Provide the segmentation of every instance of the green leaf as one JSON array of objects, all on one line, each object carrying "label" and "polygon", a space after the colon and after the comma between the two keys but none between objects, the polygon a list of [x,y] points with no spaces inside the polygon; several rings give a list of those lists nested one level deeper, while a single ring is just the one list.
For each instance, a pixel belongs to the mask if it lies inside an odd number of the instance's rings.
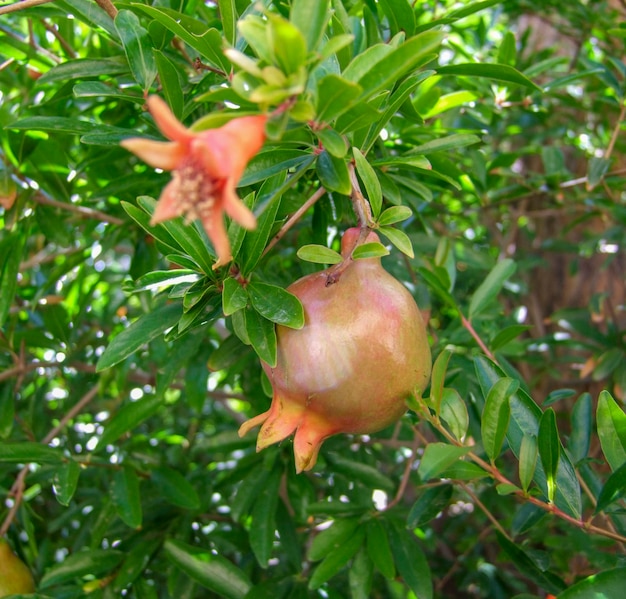
[{"label": "green leaf", "polygon": [[535,473],[537,460],[538,449],[536,436],[534,435],[525,434],[522,439],[519,458],[519,476],[522,487],[525,492],[527,491],[531,483]]},{"label": "green leaf", "polygon": [[514,66],[516,62],[516,45],[517,43],[515,35],[511,31],[507,31],[502,41],[498,50],[498,63],[507,65]]},{"label": "green leaf", "polygon": [[626,568],[622,567],[603,571],[592,575],[578,582],[558,595],[557,599],[608,599],[621,597],[626,586]]},{"label": "green leaf", "polygon": [[98,360],[95,371],[99,372],[121,362],[140,348],[162,334],[168,329],[175,325],[182,315],[182,306],[178,303],[173,304],[166,304],[159,306],[149,313],[140,317],[113,339]]},{"label": "green leaf", "polygon": [[358,527],[353,534],[340,545],[332,549],[315,569],[309,580],[308,587],[312,590],[318,589],[322,585],[342,570],[348,562],[357,552],[360,548],[364,540],[365,535],[365,531],[363,527]]},{"label": "green leaf", "polygon": [[561,452],[555,413],[553,409],[549,407],[540,418],[537,440],[538,451],[546,477],[548,492],[548,500],[553,503],[556,484],[556,475]]},{"label": "green leaf", "polygon": [[38,83],[43,84],[49,84],[61,81],[65,82],[73,79],[90,78],[101,76],[113,77],[120,74],[129,72],[127,62],[121,55],[110,58],[101,58],[97,59],[85,58],[66,61],[53,67],[46,72],[39,78]]},{"label": "green leaf", "polygon": [[323,37],[330,16],[328,4],[328,0],[294,0],[291,5],[290,18],[291,22],[298,28],[306,41],[307,50],[311,52],[315,50]]},{"label": "green leaf", "polygon": [[122,9],[118,11],[115,20],[115,26],[122,42],[133,76],[146,93],[149,89],[157,75],[157,66],[152,51],[152,43],[148,31],[142,27],[137,16],[129,10]]},{"label": "green leaf", "polygon": [[5,383],[0,385],[0,439],[7,439],[10,435],[13,428],[15,413],[15,399],[13,389],[9,384]]},{"label": "green leaf", "polygon": [[459,461],[444,470],[440,475],[442,479],[463,480],[475,480],[490,476],[488,472],[472,462]]},{"label": "green leaf", "polygon": [[380,226],[386,226],[409,219],[413,215],[413,211],[408,206],[393,206],[383,211],[378,218],[377,223]]},{"label": "green leaf", "polygon": [[325,264],[337,264],[343,261],[341,254],[325,246],[314,244],[309,244],[298,249],[297,256],[302,260],[314,263]]},{"label": "green leaf", "polygon": [[374,220],[377,220],[381,211],[383,198],[381,186],[375,171],[363,154],[357,148],[353,148],[353,154],[357,172],[364,184],[366,198],[369,202]]},{"label": "green leaf", "polygon": [[304,151],[292,149],[277,149],[271,148],[255,155],[249,162],[245,172],[239,183],[239,187],[245,187],[265,180],[274,175],[280,174],[287,170],[303,166],[307,166],[314,160],[314,156],[308,151]]},{"label": "green leaf", "polygon": [[483,282],[474,293],[470,302],[469,313],[469,319],[471,320],[476,316],[482,312],[497,295],[506,281],[516,270],[516,264],[510,259],[504,259],[496,264],[496,266],[492,269]]},{"label": "green leaf", "polygon": [[161,467],[151,471],[151,480],[157,488],[161,498],[170,503],[181,508],[191,510],[197,510],[200,506],[200,498],[194,486],[179,472],[171,468],[165,467]]},{"label": "green leaf", "polygon": [[626,415],[616,402],[608,391],[602,391],[599,396],[596,417],[598,434],[604,455],[612,470],[615,471],[623,465],[626,461]]},{"label": "green leaf", "polygon": [[548,571],[541,570],[529,556],[516,544],[504,536],[503,534],[496,530],[496,534],[498,542],[504,551],[509,557],[517,569],[541,588],[550,593],[558,593],[566,588],[565,583],[556,575]]},{"label": "green leaf", "polygon": [[407,528],[414,529],[425,525],[433,519],[448,506],[453,493],[453,486],[449,484],[443,484],[425,490],[411,508],[407,517]]},{"label": "green leaf", "polygon": [[27,235],[23,234],[10,234],[0,245],[0,251],[3,257],[2,263],[0,263],[0,328],[2,328],[9,314],[9,311],[14,300],[18,284],[18,274],[21,261],[23,256]]},{"label": "green leaf", "polygon": [[306,61],[307,53],[307,43],[301,31],[292,23],[273,13],[267,13],[269,24],[268,33],[268,37],[270,44],[270,51],[275,62],[287,76],[297,73],[299,69],[303,67]]},{"label": "green leaf", "polygon": [[379,258],[388,255],[390,253],[385,246],[378,242],[368,242],[370,243],[365,243],[358,246],[354,249],[351,256],[354,260],[372,258]]},{"label": "green leaf", "polygon": [[115,472],[112,478],[110,489],[111,498],[118,514],[123,522],[133,529],[138,529],[141,527],[143,514],[139,486],[139,479],[134,469],[130,467],[124,466],[121,469]]},{"label": "green leaf", "polygon": [[414,258],[414,253],[411,241],[407,234],[400,230],[395,228],[384,226],[386,227],[379,227],[377,232],[379,232],[389,239],[390,242],[399,250],[410,258]]},{"label": "green leaf", "polygon": [[53,489],[56,498],[59,503],[64,506],[68,506],[76,490],[80,474],[81,469],[78,463],[72,459],[68,459],[66,462],[55,470],[53,481]]},{"label": "green leaf", "polygon": [[410,154],[415,154],[422,155],[435,152],[442,152],[454,150],[481,142],[481,138],[473,134],[452,134],[452,135],[436,138],[427,142],[411,148]]},{"label": "green leaf", "polygon": [[153,52],[159,76],[159,80],[162,86],[164,96],[166,101],[173,113],[177,118],[182,119],[183,115],[184,106],[183,85],[179,71],[171,60],[161,51],[154,49]]},{"label": "green leaf", "polygon": [[25,464],[29,463],[50,464],[60,464],[66,462],[63,453],[60,449],[54,448],[35,442],[22,441],[13,443],[4,442],[0,444],[0,463],[10,463]]},{"label": "green leaf", "polygon": [[411,4],[405,0],[380,0],[379,2],[384,14],[388,18],[391,35],[394,36],[401,31],[405,32],[408,38],[412,35],[415,28],[415,15]]},{"label": "green leaf", "polygon": [[267,363],[272,368],[276,366],[277,360],[277,341],[274,323],[265,318],[254,309],[249,307],[242,311],[245,317],[245,329],[250,343],[260,359]]},{"label": "green leaf", "polygon": [[142,422],[156,413],[156,412],[163,402],[163,397],[156,395],[145,395],[143,398],[126,404],[106,423],[104,431],[100,437],[95,451],[105,448],[109,444],[114,442],[122,435],[136,427]]},{"label": "green leaf", "polygon": [[329,191],[334,191],[347,196],[351,196],[352,187],[347,166],[344,159],[336,158],[324,149],[318,156],[316,164],[317,169],[317,173],[323,186]]},{"label": "green leaf", "polygon": [[457,440],[461,441],[465,436],[467,432],[469,424],[469,414],[465,403],[456,389],[444,388],[443,392],[443,396],[440,408],[440,417],[447,425],[450,430]]},{"label": "green leaf", "polygon": [[237,567],[229,560],[215,553],[209,549],[191,546],[176,539],[169,539],[164,542],[163,548],[169,560],[197,583],[226,599],[243,599],[253,586],[246,573]]},{"label": "green leaf", "polygon": [[233,278],[229,277],[223,281],[222,300],[223,311],[225,316],[229,316],[235,312],[245,307],[248,302],[248,295],[245,288]]},{"label": "green leaf", "polygon": [[72,582],[77,578],[85,576],[98,576],[103,574],[107,574],[119,565],[125,556],[124,552],[111,549],[94,549],[81,551],[67,556],[61,563],[57,563],[47,570],[39,584],[40,589],[44,589],[68,582]]},{"label": "green leaf", "polygon": [[508,428],[510,413],[509,401],[511,396],[516,392],[519,387],[519,381],[508,378],[503,378],[496,382],[489,391],[486,398],[482,414],[481,425],[481,433],[483,446],[487,455],[492,462],[499,456]]},{"label": "green leaf", "polygon": [[323,148],[336,158],[342,158],[346,156],[348,148],[347,143],[345,138],[332,128],[325,128],[314,131],[316,134]]},{"label": "green leaf", "polygon": [[386,579],[393,580],[396,573],[394,560],[389,541],[386,528],[379,518],[372,518],[367,522],[366,529],[366,538],[367,554],[375,566]]},{"label": "green leaf", "polygon": [[247,289],[252,305],[259,314],[272,322],[295,329],[301,329],[304,325],[304,311],[300,300],[294,295],[285,289],[277,286],[259,282],[252,282],[248,284]]},{"label": "green leaf", "polygon": [[431,376],[431,383],[430,402],[437,415],[440,415],[441,405],[443,399],[445,383],[445,379],[448,366],[452,354],[450,350],[444,349],[437,357],[433,365]]},{"label": "green leaf", "polygon": [[610,160],[606,158],[597,156],[592,156],[589,160],[587,175],[587,188],[592,191],[596,186],[600,184],[610,167]]},{"label": "green leaf", "polygon": [[[525,434],[537,436],[542,412],[535,402],[520,388],[511,398],[509,403],[511,413],[509,427],[507,433],[507,440],[512,451],[519,459],[521,444]],[[582,508],[580,486],[574,468],[566,454],[562,452],[557,466],[555,503],[559,508],[576,518],[580,518]],[[484,356],[477,356],[474,360],[477,377],[484,394],[501,378],[506,375],[501,369]],[[546,476],[542,464],[538,462],[534,479],[541,489],[546,487]]]},{"label": "green leaf", "polygon": [[328,453],[327,459],[335,471],[344,475],[350,480],[363,483],[366,487],[380,489],[390,493],[394,491],[396,485],[393,480],[384,474],[376,467],[347,458],[345,458],[335,453]]},{"label": "green leaf", "polygon": [[353,536],[360,524],[359,518],[341,518],[333,521],[332,525],[321,532],[314,537],[307,554],[308,561],[317,561],[322,560],[325,556],[345,543],[346,540]]},{"label": "green leaf", "polygon": [[593,412],[592,399],[590,393],[582,393],[574,405],[571,414],[571,431],[568,444],[568,450],[574,463],[581,461],[587,457],[590,449],[593,421]]},{"label": "green leaf", "polygon": [[436,477],[442,472],[451,466],[458,460],[471,451],[471,447],[458,447],[438,442],[428,444],[426,447],[418,468],[418,472],[422,480],[426,481]]},{"label": "green leaf", "polygon": [[252,550],[261,568],[267,568],[274,545],[276,529],[276,514],[280,492],[280,487],[282,472],[278,469],[274,469],[256,495],[251,514],[251,520],[249,537]]},{"label": "green leaf", "polygon": [[490,344],[491,351],[496,351],[503,348],[520,335],[531,328],[529,325],[510,325],[499,331],[494,337]]},{"label": "green leaf", "polygon": [[596,514],[604,510],[613,503],[626,495],[626,463],[625,463],[612,473],[602,488],[598,500],[595,510]]},{"label": "green leaf", "polygon": [[319,82],[317,88],[317,110],[316,121],[319,123],[329,123],[348,110],[356,101],[362,92],[361,86],[338,75],[334,74],[330,74],[323,77]]},{"label": "green leaf", "polygon": [[485,78],[519,85],[533,89],[536,91],[542,91],[541,88],[516,69],[508,65],[480,63],[463,63],[436,67],[437,73],[441,75],[466,76],[473,78]]},{"label": "green leaf", "polygon": [[412,533],[402,528],[391,526],[388,531],[398,573],[418,599],[433,599],[433,588],[431,571],[423,551]]},{"label": "green leaf", "polygon": [[217,0],[219,11],[220,19],[222,26],[224,36],[229,44],[234,45],[236,40],[236,26],[239,15],[237,9],[236,0]]}]

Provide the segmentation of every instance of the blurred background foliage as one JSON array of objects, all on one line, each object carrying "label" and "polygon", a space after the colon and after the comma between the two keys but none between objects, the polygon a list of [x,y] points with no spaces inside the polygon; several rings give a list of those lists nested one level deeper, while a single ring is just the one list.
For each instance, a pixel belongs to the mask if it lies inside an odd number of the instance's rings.
[{"label": "blurred background foliage", "polygon": [[[620,596],[626,583],[624,502],[626,491],[626,388],[624,91],[626,83],[624,5],[619,0],[505,1],[310,0],[251,3],[245,0],[130,2],[63,0],[40,4],[0,4],[0,531],[34,573],[40,597],[192,597],[471,598]],[[289,441],[255,454],[253,436],[238,438],[239,424],[270,406],[258,359],[259,343],[246,344],[241,321],[222,313],[222,287],[233,271],[211,269],[212,250],[200,227],[175,221],[151,228],[148,216],[169,176],[146,166],[118,145],[128,136],[160,137],[144,104],[149,93],[159,93],[183,123],[206,129],[228,112],[275,110],[268,127],[271,138],[245,173],[238,193],[253,205],[261,226],[237,243],[235,262],[246,277],[283,287],[319,267],[295,256],[303,244],[338,246],[339,233],[354,224],[348,174],[357,149],[367,158],[357,171],[367,192],[380,188],[383,205],[410,207],[410,217],[396,224],[385,240],[394,245],[382,264],[411,289],[426,316],[436,365],[430,390],[396,426],[371,436],[336,436],[326,442],[313,472],[295,476]],[[224,56],[223,47],[235,48],[257,66]],[[304,205],[307,210],[292,224],[290,217]]]}]

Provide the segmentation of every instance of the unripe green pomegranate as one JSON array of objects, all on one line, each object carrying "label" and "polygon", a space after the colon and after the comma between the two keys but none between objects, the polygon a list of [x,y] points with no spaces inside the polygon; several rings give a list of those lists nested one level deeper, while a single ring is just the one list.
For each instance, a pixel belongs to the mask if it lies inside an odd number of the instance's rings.
[{"label": "unripe green pomegranate", "polygon": [[[321,444],[327,437],[339,433],[365,434],[378,431],[397,421],[406,411],[406,399],[413,393],[421,393],[428,383],[431,367],[431,355],[421,314],[410,292],[398,281],[383,269],[380,258],[352,260],[351,255],[360,234],[360,228],[347,230],[342,239],[343,264],[301,278],[288,288],[304,304],[305,326],[299,330],[277,326],[278,351],[276,368],[262,363],[272,385],[273,397],[270,409],[243,424],[238,432],[242,436],[255,426],[262,424],[257,440],[257,451],[282,440],[295,431],[294,444],[296,470],[300,472],[314,467]],[[370,231],[365,242],[379,241],[378,235]]]},{"label": "unripe green pomegranate", "polygon": [[35,584],[31,572],[27,567],[13,552],[5,539],[0,538],[0,598],[15,594],[26,594],[35,592]]}]

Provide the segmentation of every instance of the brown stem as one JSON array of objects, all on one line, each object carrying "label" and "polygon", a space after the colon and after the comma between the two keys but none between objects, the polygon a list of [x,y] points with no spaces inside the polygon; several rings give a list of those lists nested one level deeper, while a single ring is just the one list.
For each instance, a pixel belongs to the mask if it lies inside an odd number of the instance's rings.
[{"label": "brown stem", "polygon": [[411,454],[407,460],[404,471],[403,476],[395,496],[392,501],[389,502],[385,509],[385,510],[389,510],[400,502],[407,488],[413,465],[417,456],[417,449],[419,445],[419,438],[417,434],[414,437],[411,449]]},{"label": "brown stem", "polygon": [[114,20],[118,12],[117,8],[113,4],[110,0],[95,0],[98,5]]},{"label": "brown stem", "polygon": [[469,495],[472,500],[481,510],[499,532],[508,539],[511,540],[510,536],[505,530],[494,515],[490,511],[482,502],[478,497],[469,487],[466,483],[459,481],[458,483],[465,492]]},{"label": "brown stem", "polygon": [[23,1],[16,2],[12,4],[0,7],[0,15],[9,13],[14,12],[53,1],[54,0],[21,0]]},{"label": "brown stem", "polygon": [[322,186],[319,189],[315,191],[309,199],[286,221],[278,232],[267,245],[262,254],[264,256],[276,245],[293,226],[308,210],[311,207],[327,192]]},{"label": "brown stem", "polygon": [[477,343],[483,352],[493,361],[497,361],[495,357],[482,340],[473,327],[471,323],[464,315],[460,313],[462,323],[464,328],[466,328],[470,334],[474,339]]},{"label": "brown stem", "polygon": [[348,168],[352,189],[352,193],[351,197],[354,210],[357,216],[359,224],[362,228],[368,227],[374,224],[370,204],[361,191],[354,164],[350,163]]},{"label": "brown stem", "polygon": [[76,213],[83,218],[90,218],[95,219],[112,224],[121,225],[125,224],[125,221],[116,217],[107,214],[101,211],[86,207],[62,202],[48,198],[42,194],[38,193],[33,198],[37,203]]}]

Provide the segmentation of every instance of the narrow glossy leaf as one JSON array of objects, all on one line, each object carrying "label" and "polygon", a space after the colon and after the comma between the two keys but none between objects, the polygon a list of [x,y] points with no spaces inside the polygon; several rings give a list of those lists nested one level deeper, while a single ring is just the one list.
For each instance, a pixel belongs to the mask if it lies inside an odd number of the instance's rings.
[{"label": "narrow glossy leaf", "polygon": [[626,462],[626,415],[608,391],[602,391],[599,396],[596,417],[598,434],[604,455],[612,470],[615,471]]},{"label": "narrow glossy leaf", "polygon": [[365,194],[366,198],[369,202],[374,220],[377,220],[381,212],[383,196],[381,186],[375,171],[366,158],[357,148],[353,148],[353,154],[355,161],[356,169],[359,176],[363,182],[365,187]]},{"label": "narrow glossy leaf", "polygon": [[452,496],[453,486],[449,484],[444,484],[427,489],[422,493],[417,501],[413,505],[407,517],[407,528],[414,529],[422,526],[428,523],[447,507]]},{"label": "narrow glossy leaf", "polygon": [[590,446],[593,423],[593,412],[592,399],[590,393],[583,393],[578,399],[574,405],[571,414],[571,431],[568,444],[568,450],[574,463],[576,463],[584,459],[588,456]]},{"label": "narrow glossy leaf", "polygon": [[541,88],[516,69],[508,65],[480,63],[466,63],[464,64],[458,64],[448,65],[436,68],[438,74],[443,75],[465,76],[474,78],[478,77],[516,84],[533,89],[541,92]]},{"label": "narrow glossy leaf", "polygon": [[121,469],[115,472],[112,478],[110,489],[111,498],[118,514],[124,523],[134,529],[138,529],[142,523],[142,509],[139,484],[139,479],[134,469],[130,467],[123,466]]},{"label": "narrow glossy leaf", "polygon": [[[348,577],[351,599],[369,599],[371,596],[372,585],[374,574],[374,567],[371,559],[363,547],[362,547],[355,556],[350,566]],[[305,599],[303,596],[301,599]]]},{"label": "narrow glossy leaf", "polygon": [[489,304],[497,295],[506,281],[516,270],[516,264],[510,259],[505,259],[497,263],[474,293],[470,302],[469,313],[469,319],[471,320],[485,309]]},{"label": "narrow glossy leaf", "polygon": [[537,441],[539,455],[545,472],[548,492],[548,500],[553,503],[554,499],[556,482],[556,474],[560,457],[560,445],[554,409],[550,408],[545,411],[540,420]]},{"label": "narrow glossy leaf", "polygon": [[182,315],[182,306],[176,302],[175,304],[165,304],[158,307],[134,321],[131,325],[116,336],[110,343],[98,360],[96,367],[97,373],[122,361],[146,344],[162,334],[168,329],[175,325]]},{"label": "narrow glossy leaf", "polygon": [[467,432],[469,424],[469,414],[465,403],[456,389],[444,388],[443,393],[443,397],[440,408],[440,417],[447,425],[450,430],[457,440],[461,441],[465,436]]},{"label": "narrow glossy leaf", "polygon": [[405,0],[380,0],[380,5],[384,14],[388,20],[392,37],[399,32],[404,31],[408,37],[412,35],[415,28],[415,15],[411,4]]},{"label": "narrow glossy leaf", "polygon": [[592,375],[592,378],[597,381],[603,380],[612,374],[618,368],[626,366],[625,354],[623,349],[615,347],[609,349],[601,354],[598,359]]},{"label": "narrow glossy leaf", "polygon": [[440,475],[441,479],[463,480],[477,480],[489,476],[489,473],[477,465],[472,462],[462,461],[458,461],[451,466],[445,469]]},{"label": "narrow glossy leaf", "polygon": [[558,593],[566,588],[565,583],[556,575],[548,571],[542,571],[535,563],[519,546],[508,539],[498,531],[496,531],[498,542],[504,551],[509,557],[517,569],[540,587],[550,593]]},{"label": "narrow glossy leaf", "polygon": [[2,263],[0,263],[0,327],[3,327],[9,313],[10,308],[15,298],[18,282],[18,274],[21,261],[25,246],[27,235],[23,234],[10,234],[0,246],[3,257]]},{"label": "narrow glossy leaf", "polygon": [[[521,388],[509,399],[511,413],[509,427],[507,433],[507,441],[514,454],[519,458],[521,445],[524,434],[537,435],[542,411],[534,401]],[[576,518],[580,518],[582,509],[580,487],[575,470],[567,455],[563,452],[558,461],[556,480],[557,481],[555,503],[562,510]],[[483,393],[487,394],[490,388],[501,378],[506,375],[501,369],[484,356],[477,356],[474,360],[477,376]],[[535,481],[542,488],[546,489],[546,476],[540,460],[535,471]]]},{"label": "narrow glossy leaf", "polygon": [[436,477],[462,457],[471,451],[471,447],[459,447],[438,442],[428,444],[426,447],[418,468],[418,472],[422,480],[426,481]]},{"label": "narrow glossy leaf", "polygon": [[603,571],[592,575],[577,583],[558,595],[558,599],[608,599],[621,597],[626,586],[626,568],[622,567]]},{"label": "narrow glossy leaf", "polygon": [[275,323],[295,329],[301,329],[304,325],[304,313],[302,305],[299,299],[287,290],[277,286],[259,282],[252,282],[246,287],[253,306],[257,312],[267,319]]},{"label": "narrow glossy leaf", "polygon": [[142,540],[134,543],[132,549],[128,551],[124,560],[115,575],[112,586],[113,591],[122,595],[123,590],[137,580],[144,571],[151,560],[155,552],[161,548],[161,539]]},{"label": "narrow glossy leaf", "polygon": [[306,47],[309,52],[314,51],[317,47],[323,36],[330,16],[328,2],[327,0],[294,0],[291,6],[290,17],[291,22],[298,28],[306,41]]},{"label": "narrow glossy leaf", "polygon": [[323,186],[329,191],[333,191],[347,196],[351,195],[352,187],[346,163],[343,159],[336,158],[325,150],[318,155],[316,164],[317,168],[317,173]]},{"label": "narrow glossy leaf", "polygon": [[411,148],[410,154],[411,153],[422,155],[430,153],[454,150],[481,142],[481,138],[473,134],[454,134],[448,136],[436,138],[427,142]]},{"label": "narrow glossy leaf", "polygon": [[331,155],[337,158],[342,158],[346,156],[348,148],[346,140],[344,137],[331,128],[323,128],[325,129],[320,129],[315,132],[323,148],[328,151]]},{"label": "narrow glossy leaf", "polygon": [[313,244],[309,244],[298,249],[297,256],[302,260],[314,263],[325,264],[331,265],[340,263],[343,259],[340,253],[325,246]]},{"label": "narrow glossy leaf", "polygon": [[35,442],[22,441],[18,443],[0,443],[0,463],[11,463],[24,464],[31,463],[50,464],[59,464],[65,461],[63,453],[60,449],[54,448]]},{"label": "narrow glossy leaf", "polygon": [[249,537],[252,550],[261,568],[267,568],[272,552],[275,538],[276,526],[276,513],[280,492],[279,488],[282,474],[280,470],[274,469],[256,496],[251,512],[251,521]]},{"label": "narrow glossy leaf", "polygon": [[587,175],[587,186],[589,190],[594,189],[602,180],[608,171],[610,166],[610,160],[606,158],[597,156],[592,156],[589,160]]},{"label": "narrow glossy leaf", "polygon": [[308,588],[314,590],[319,588],[323,584],[342,570],[346,566],[348,562],[357,552],[360,548],[364,540],[365,532],[364,528],[360,527],[355,530],[353,534],[340,545],[327,554],[318,566],[317,566],[309,580]]},{"label": "narrow glossy leaf", "polygon": [[229,277],[223,281],[222,300],[223,311],[226,316],[229,316],[235,312],[245,307],[248,302],[248,295],[244,287],[233,278]]},{"label": "narrow glossy leaf", "polygon": [[53,489],[56,498],[59,503],[64,506],[68,506],[76,490],[80,474],[80,466],[74,459],[68,459],[65,464],[56,469],[53,480]]},{"label": "narrow glossy leaf", "polygon": [[50,587],[68,582],[72,582],[77,578],[88,575],[93,576],[98,576],[112,571],[124,559],[124,552],[111,549],[96,549],[92,550],[81,551],[68,556],[60,563],[57,563],[47,570],[40,582],[39,586],[42,590]]},{"label": "narrow glossy leaf", "polygon": [[436,269],[430,270],[420,266],[417,271],[427,284],[449,307],[456,308],[456,304],[455,300],[448,290],[447,286],[441,280]]},{"label": "narrow glossy leaf", "polygon": [[413,215],[413,211],[408,206],[393,206],[383,211],[380,215],[377,221],[379,226],[386,226],[409,219]]},{"label": "narrow glossy leaf", "polygon": [[374,565],[384,577],[390,580],[394,579],[396,573],[395,568],[394,558],[392,553],[386,528],[379,518],[373,518],[367,522],[366,531],[366,539],[367,553]]},{"label": "narrow glossy leaf", "polygon": [[147,30],[142,27],[137,16],[129,10],[122,9],[118,11],[115,20],[115,26],[120,37],[133,75],[144,91],[148,90],[152,84],[157,74],[157,66],[152,51],[152,44]]},{"label": "narrow glossy leaf", "polygon": [[167,539],[163,546],[165,552],[169,560],[196,582],[225,599],[243,599],[253,586],[246,573],[233,564],[230,560],[214,553],[210,550],[188,545],[175,539]]},{"label": "narrow glossy leaf", "polygon": [[318,96],[316,121],[322,123],[329,123],[348,110],[361,94],[362,90],[361,86],[338,75],[334,74],[328,74],[319,81],[317,90]]},{"label": "narrow glossy leaf", "polygon": [[385,246],[378,242],[371,242],[362,244],[356,247],[352,253],[352,258],[354,259],[379,258],[388,255],[390,253]]},{"label": "narrow glossy leaf", "polygon": [[152,471],[151,476],[151,480],[156,487],[160,497],[171,504],[185,509],[194,510],[200,508],[200,499],[194,486],[179,472],[171,468],[161,467]]},{"label": "narrow glossy leaf", "polygon": [[372,488],[381,489],[389,493],[394,491],[396,485],[392,479],[384,474],[381,470],[375,467],[347,458],[335,453],[329,453],[327,456],[328,462],[332,464],[334,470],[339,473],[344,474],[349,480],[362,483],[367,487]]},{"label": "narrow glossy leaf", "polygon": [[180,74],[177,68],[164,53],[158,50],[153,50],[160,81],[163,89],[163,94],[167,103],[174,114],[177,118],[182,119],[183,115],[184,104],[183,87]]},{"label": "narrow glossy leaf", "polygon": [[433,599],[433,588],[431,571],[425,556],[414,535],[407,530],[391,526],[388,531],[398,573],[418,599]]},{"label": "narrow glossy leaf", "polygon": [[234,45],[236,40],[236,26],[238,15],[236,0],[217,0],[220,18],[224,35],[229,44]]},{"label": "narrow glossy leaf", "polygon": [[103,75],[110,77],[124,73],[128,73],[128,67],[127,62],[122,55],[109,58],[68,60],[51,68],[40,77],[39,83],[43,84],[47,84],[61,81],[65,82],[73,79],[97,77]]},{"label": "narrow glossy leaf", "polygon": [[595,512],[598,513],[602,511],[607,507],[619,499],[626,495],[626,463],[625,463],[612,473],[605,483],[599,496]]},{"label": "narrow glossy leaf", "polygon": [[538,451],[537,440],[536,436],[527,434],[523,436],[520,448],[519,463],[519,476],[522,487],[525,492],[527,491],[531,483],[535,473],[537,460]]},{"label": "narrow glossy leaf", "polygon": [[277,341],[274,323],[265,318],[254,309],[249,307],[242,311],[245,317],[245,329],[250,343],[260,359],[267,363],[271,367],[275,367],[277,362]]},{"label": "narrow glossy leaf", "polygon": [[314,160],[314,156],[310,152],[291,149],[284,150],[271,148],[271,149],[260,152],[252,158],[242,178],[239,183],[240,188],[260,182],[264,181],[270,177],[283,172],[287,170],[309,164]]},{"label": "narrow glossy leaf", "polygon": [[496,382],[489,391],[486,398],[482,414],[481,425],[481,433],[483,446],[487,455],[492,462],[497,458],[500,453],[506,434],[508,427],[510,415],[509,399],[516,392],[520,383],[516,380],[508,378],[503,378]]},{"label": "narrow glossy leaf", "polygon": [[504,328],[496,334],[490,344],[490,348],[492,351],[496,351],[505,347],[520,335],[531,328],[529,325],[511,325]]},{"label": "narrow glossy leaf", "polygon": [[15,412],[15,400],[12,386],[6,383],[0,385],[0,439],[5,439],[9,437],[13,428]]},{"label": "narrow glossy leaf", "polygon": [[452,353],[445,348],[437,357],[433,365],[431,376],[431,387],[430,402],[437,415],[440,415],[441,405],[443,397],[445,382],[445,378],[448,366]]},{"label": "narrow glossy leaf", "polygon": [[390,242],[399,250],[410,258],[414,258],[414,253],[411,241],[407,234],[400,230],[395,228],[384,226],[386,227],[379,227],[378,231],[390,240]]},{"label": "narrow glossy leaf", "polygon": [[511,533],[514,537],[530,530],[540,522],[547,516],[547,512],[538,506],[527,502],[526,504],[520,505],[515,514],[513,520],[511,527]]},{"label": "narrow glossy leaf", "polygon": [[104,431],[100,438],[95,450],[102,450],[107,445],[116,441],[119,437],[137,426],[146,419],[155,414],[163,402],[163,397],[156,395],[145,395],[143,398],[126,404],[119,409],[106,424]]},{"label": "narrow glossy leaf", "polygon": [[275,62],[281,69],[288,76],[297,72],[305,64],[307,55],[307,43],[301,31],[292,23],[273,13],[268,13],[270,27],[268,31],[271,51]]},{"label": "narrow glossy leaf", "polygon": [[314,537],[308,551],[307,558],[310,561],[319,561],[335,549],[339,547],[349,538],[353,536],[360,524],[359,518],[343,518],[334,520],[330,527],[325,529]]},{"label": "narrow glossy leaf", "polygon": [[474,92],[467,90],[462,90],[449,93],[441,96],[437,96],[434,103],[427,102],[425,101],[433,99],[427,95],[422,98],[418,98],[414,104],[421,117],[425,120],[441,114],[455,108],[466,105],[476,100],[479,96]]}]

